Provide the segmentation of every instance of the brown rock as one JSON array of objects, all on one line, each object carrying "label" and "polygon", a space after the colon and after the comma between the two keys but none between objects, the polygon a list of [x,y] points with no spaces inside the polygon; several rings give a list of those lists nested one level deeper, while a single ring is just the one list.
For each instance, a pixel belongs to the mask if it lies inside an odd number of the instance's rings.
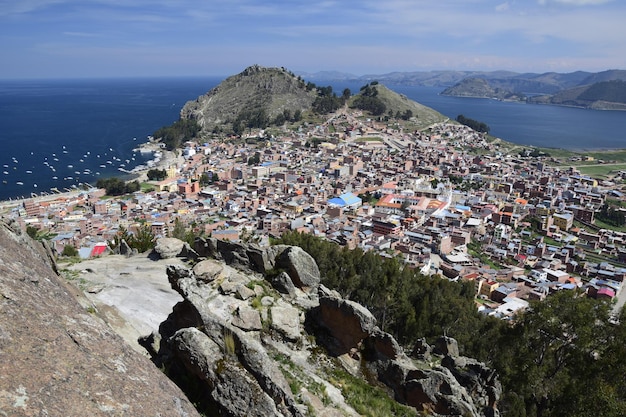
[{"label": "brown rock", "polygon": [[[197,412],[178,388],[146,358],[129,347],[93,312],[82,307],[75,298],[82,295],[53,272],[39,244],[24,235],[15,235],[2,223],[0,229],[0,401],[0,414],[15,416],[47,415],[52,416],[109,416],[113,415],[146,416],[164,415],[171,416],[198,416]],[[29,277],[39,277],[33,282]]]}]

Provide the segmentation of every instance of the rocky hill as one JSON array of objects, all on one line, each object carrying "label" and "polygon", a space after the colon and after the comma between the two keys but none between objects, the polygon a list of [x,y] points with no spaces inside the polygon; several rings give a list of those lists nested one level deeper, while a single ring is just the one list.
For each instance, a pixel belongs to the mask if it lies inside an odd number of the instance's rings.
[{"label": "rocky hill", "polygon": [[610,81],[603,81],[592,84],[564,90],[552,95],[544,95],[531,98],[529,102],[541,104],[550,104],[570,106],[603,110],[626,110],[626,81],[618,80],[612,80]]},{"label": "rocky hill", "polygon": [[[229,77],[206,94],[186,103],[181,111],[181,120],[196,120],[204,132],[235,132],[244,127],[262,127],[296,121],[292,117],[298,112],[302,115],[307,115],[309,119],[322,121],[323,116],[318,113],[342,108],[345,102],[327,87],[318,88],[314,83],[305,81],[284,68],[266,68],[255,65],[245,69],[242,73]],[[385,105],[385,113],[398,114],[410,109],[417,122],[411,128],[418,128],[445,120],[444,116],[434,110],[413,101],[379,84],[377,88]]]},{"label": "rocky hill", "polygon": [[[432,346],[423,339],[406,352],[391,335],[380,330],[373,315],[365,308],[320,285],[320,272],[314,260],[299,247],[281,245],[265,248],[209,239],[197,239],[192,247],[176,239],[160,238],[153,254],[104,255],[95,262],[76,266],[77,282],[91,293],[102,295],[121,311],[119,317],[155,317],[156,310],[144,315],[145,298],[128,287],[138,284],[149,299],[149,287],[136,283],[150,268],[146,262],[163,265],[162,276],[182,298],[153,333],[142,337],[140,342],[153,361],[138,353],[139,345],[126,344],[112,329],[128,337],[123,325],[111,323],[111,314],[102,314],[105,308],[59,277],[49,249],[2,224],[0,238],[0,414],[15,416],[159,416],[268,416],[380,416],[415,415],[420,411],[431,415],[496,416],[501,387],[495,373],[480,362],[460,356],[455,340],[443,336]],[[90,284],[99,265],[120,282]],[[113,301],[111,291],[129,293]],[[132,266],[134,258],[141,258],[134,272]]]},{"label": "rocky hill", "polygon": [[0,416],[48,416],[52,417],[85,416],[195,416],[199,415],[180,389],[144,356],[132,349],[100,318],[79,292],[56,274],[50,251],[37,242],[4,224],[0,224]]},{"label": "rocky hill", "polygon": [[205,131],[211,131],[217,126],[230,128],[237,118],[246,113],[255,112],[271,119],[287,110],[293,114],[296,110],[309,111],[316,96],[316,89],[307,88],[306,83],[300,78],[283,68],[267,68],[256,65],[247,68],[239,74],[229,77],[207,93],[185,104],[180,113],[181,119],[195,119]]},{"label": "rocky hill", "polygon": [[495,373],[481,363],[459,355],[455,340],[442,337],[432,347],[422,339],[408,353],[401,348],[391,335],[380,330],[373,315],[365,308],[320,285],[320,273],[314,260],[299,247],[280,245],[264,249],[258,247],[207,238],[197,239],[193,249],[171,238],[159,241],[155,252],[168,257],[179,254],[194,260],[187,266],[173,265],[166,270],[172,286],[183,298],[157,332],[143,340],[158,365],[179,384],[206,415],[250,416],[363,415],[379,416],[414,415],[420,410],[430,415],[498,416],[496,405],[501,389]]}]

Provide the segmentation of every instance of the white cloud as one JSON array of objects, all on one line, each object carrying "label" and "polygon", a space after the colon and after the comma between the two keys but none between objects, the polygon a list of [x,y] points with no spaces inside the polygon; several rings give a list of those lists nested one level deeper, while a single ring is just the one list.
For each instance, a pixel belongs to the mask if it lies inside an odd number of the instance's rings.
[{"label": "white cloud", "polygon": [[498,12],[502,12],[510,9],[510,5],[509,2],[505,2],[496,6],[495,9]]},{"label": "white cloud", "polygon": [[544,5],[551,3],[557,3],[566,5],[579,6],[595,5],[599,5],[611,2],[612,0],[539,0],[539,4]]}]

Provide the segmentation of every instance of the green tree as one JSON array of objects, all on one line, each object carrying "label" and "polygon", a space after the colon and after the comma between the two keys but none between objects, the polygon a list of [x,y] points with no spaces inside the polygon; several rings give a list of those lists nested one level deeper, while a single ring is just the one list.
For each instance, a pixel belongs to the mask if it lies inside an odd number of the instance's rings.
[{"label": "green tree", "polygon": [[63,256],[70,257],[74,257],[78,256],[78,250],[72,245],[68,245],[65,245],[61,254]]},{"label": "green tree", "polygon": [[137,231],[128,243],[131,248],[137,249],[138,252],[142,253],[154,248],[156,241],[155,237],[151,230],[151,227],[146,223],[142,223],[139,227]]},{"label": "green tree", "polygon": [[489,133],[490,128],[487,124],[468,118],[461,114],[457,116],[456,121],[478,132]]},{"label": "green tree", "polygon": [[163,180],[168,177],[167,176],[167,172],[165,169],[161,170],[157,169],[152,169],[148,170],[147,175],[148,180],[152,180],[159,181]]},{"label": "green tree", "polygon": [[[618,344],[623,345],[624,339],[617,341],[616,335],[624,333],[623,325],[614,325],[609,322],[610,304],[582,296],[577,292],[564,290],[552,295],[542,302],[532,302],[530,308],[517,319],[514,325],[504,331],[498,344],[500,350],[494,361],[507,392],[514,393],[515,401],[524,401],[527,416],[560,416],[583,415],[591,396],[611,398],[613,409],[623,412],[625,405],[623,375],[625,366],[612,358],[612,350],[617,349],[624,354],[624,348],[617,348]],[[610,363],[622,376],[617,379],[622,383],[617,391],[611,374],[606,375],[606,367]],[[505,406],[514,394],[509,394],[504,399]],[[623,414],[603,413],[594,415],[614,416]]]},{"label": "green tree", "polygon": [[96,183],[96,187],[105,189],[107,195],[116,196],[130,193],[138,191],[140,189],[140,185],[137,180],[129,182],[128,183],[121,179],[117,177],[111,177],[113,178],[99,179]]},{"label": "green tree", "polygon": [[260,162],[260,153],[258,152],[256,152],[252,157],[248,158],[247,164],[251,166],[254,165],[258,165]]},{"label": "green tree", "polygon": [[38,235],[38,230],[37,228],[30,225],[27,225],[26,227],[26,231],[27,235],[33,239],[37,239]]},{"label": "green tree", "polygon": [[173,150],[179,148],[183,142],[196,138],[201,130],[201,127],[196,120],[190,119],[180,119],[171,125],[162,127],[153,133],[153,137],[160,139],[165,145],[167,150]]}]

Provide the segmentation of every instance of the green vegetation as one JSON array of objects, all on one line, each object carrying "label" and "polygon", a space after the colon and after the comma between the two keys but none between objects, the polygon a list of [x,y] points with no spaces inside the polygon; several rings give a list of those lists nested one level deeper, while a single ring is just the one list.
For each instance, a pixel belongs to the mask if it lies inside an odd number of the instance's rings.
[{"label": "green vegetation", "polygon": [[605,203],[597,214],[596,219],[611,226],[619,228],[623,228],[626,224],[626,212],[623,211],[618,207]]},{"label": "green vegetation", "polygon": [[362,87],[359,94],[354,98],[350,107],[366,111],[376,116],[384,114],[387,108],[385,104],[378,96],[378,90],[375,86],[379,83],[373,80],[373,82]]},{"label": "green vegetation", "polygon": [[621,164],[617,165],[611,164],[596,164],[594,165],[578,166],[578,170],[583,174],[591,177],[600,179],[605,178],[605,179],[610,177],[609,173],[610,174],[620,170],[626,170],[626,164]]},{"label": "green vegetation", "polygon": [[155,181],[161,181],[167,178],[167,172],[165,169],[161,170],[157,169],[152,169],[148,170],[147,175],[148,180]]},{"label": "green vegetation", "polygon": [[138,181],[133,181],[128,183],[121,179],[116,177],[104,179],[99,179],[96,183],[96,187],[105,189],[107,195],[112,196],[117,196],[132,193],[140,190],[140,185]]},{"label": "green vegetation", "polygon": [[457,116],[456,121],[466,126],[467,126],[476,131],[484,133],[489,133],[490,127],[484,123],[468,118],[461,114]]},{"label": "green vegetation", "polygon": [[134,234],[129,232],[125,227],[120,226],[119,230],[113,240],[108,242],[109,247],[113,249],[118,247],[124,239],[130,248],[135,249],[140,253],[153,249],[156,243],[156,239],[149,225],[145,223],[142,223]]},{"label": "green vegetation", "polygon": [[62,256],[69,257],[75,257],[79,254],[77,248],[72,245],[65,245],[61,254]]},{"label": "green vegetation", "polygon": [[259,108],[242,110],[238,115],[233,123],[233,131],[236,135],[240,135],[244,132],[246,128],[250,129],[257,128],[263,129],[269,126],[271,121],[266,109],[263,107],[257,107]]},{"label": "green vegetation", "polygon": [[476,312],[474,301],[474,285],[470,283],[458,283],[443,279],[423,276],[418,271],[408,267],[398,258],[385,258],[371,251],[365,252],[359,249],[350,250],[308,234],[291,232],[283,234],[278,243],[300,246],[316,260],[320,269],[323,284],[340,292],[342,296],[360,303],[368,308],[375,316],[381,329],[392,334],[401,344],[412,344],[417,337],[428,337],[431,341],[443,334],[454,337],[469,351],[482,351],[489,348],[484,342],[475,338],[475,334],[487,334],[491,326],[498,326],[501,322],[494,320],[486,320]]},{"label": "green vegetation", "polygon": [[162,127],[155,132],[154,131],[153,137],[162,140],[160,141],[165,144],[167,150],[173,150],[179,148],[183,142],[196,138],[201,129],[200,125],[194,119],[180,119],[171,125]]},{"label": "green vegetation", "polygon": [[[323,284],[338,291],[345,297],[363,304],[375,315],[381,328],[395,336],[400,343],[410,347],[420,337],[434,338],[443,334],[456,338],[463,354],[486,362],[497,370],[503,384],[504,394],[499,407],[506,416],[546,417],[598,415],[597,411],[600,403],[603,416],[626,416],[626,363],[622,360],[626,353],[626,315],[622,314],[618,323],[609,319],[611,305],[604,301],[588,298],[576,291],[560,291],[541,302],[535,301],[511,323],[477,314],[474,300],[473,285],[450,282],[444,279],[425,277],[405,266],[398,260],[356,250],[351,251],[309,235],[286,232],[278,243],[299,245],[312,255],[319,265]],[[384,409],[384,405],[372,402],[376,396],[372,387],[358,386],[365,383],[342,374],[334,376],[336,385],[342,387],[347,400],[358,412],[367,414],[367,410]]]},{"label": "green vegetation", "polygon": [[230,330],[224,329],[223,336],[224,347],[224,351],[223,353],[228,356],[234,356],[236,352],[236,346],[235,339],[233,334]]},{"label": "green vegetation", "polygon": [[251,166],[260,164],[260,154],[259,152],[255,152],[255,154],[249,158],[248,157],[247,164]]},{"label": "green vegetation", "polygon": [[174,222],[174,226],[170,233],[169,232],[170,237],[176,238],[182,241],[187,243],[192,246],[195,240],[198,235],[191,230],[186,227],[181,220],[177,217]]},{"label": "green vegetation", "polygon": [[604,101],[620,103],[626,103],[626,81],[620,80],[612,80],[610,81],[599,82],[592,85],[578,96],[578,100],[597,101]]},{"label": "green vegetation", "polygon": [[501,409],[508,416],[579,416],[596,415],[600,403],[603,416],[626,416],[626,382],[623,377],[626,367],[623,359],[626,349],[624,344],[626,328],[624,324],[609,324],[610,303],[583,297],[573,291],[562,291],[549,297],[544,302],[532,302],[530,310],[519,318],[513,326],[504,328],[499,339],[494,341],[498,346],[498,354],[494,356],[494,363],[505,389]]},{"label": "green vegetation", "polygon": [[343,106],[347,100],[345,96],[346,91],[344,89],[344,95],[338,97],[332,90],[332,86],[322,87],[317,89],[318,95],[314,101],[312,107],[314,112],[320,114],[324,114],[331,113],[337,110]]},{"label": "green vegetation", "polygon": [[43,231],[33,226],[29,225],[26,226],[26,231],[27,235],[33,239],[38,241],[45,240],[49,240],[56,235],[47,231]]},{"label": "green vegetation", "polygon": [[415,409],[401,404],[394,400],[382,389],[368,384],[365,380],[353,376],[343,370],[339,365],[326,371],[330,378],[330,382],[335,386],[341,389],[343,395],[347,403],[355,409],[359,414],[364,416],[379,417],[416,416]]}]

